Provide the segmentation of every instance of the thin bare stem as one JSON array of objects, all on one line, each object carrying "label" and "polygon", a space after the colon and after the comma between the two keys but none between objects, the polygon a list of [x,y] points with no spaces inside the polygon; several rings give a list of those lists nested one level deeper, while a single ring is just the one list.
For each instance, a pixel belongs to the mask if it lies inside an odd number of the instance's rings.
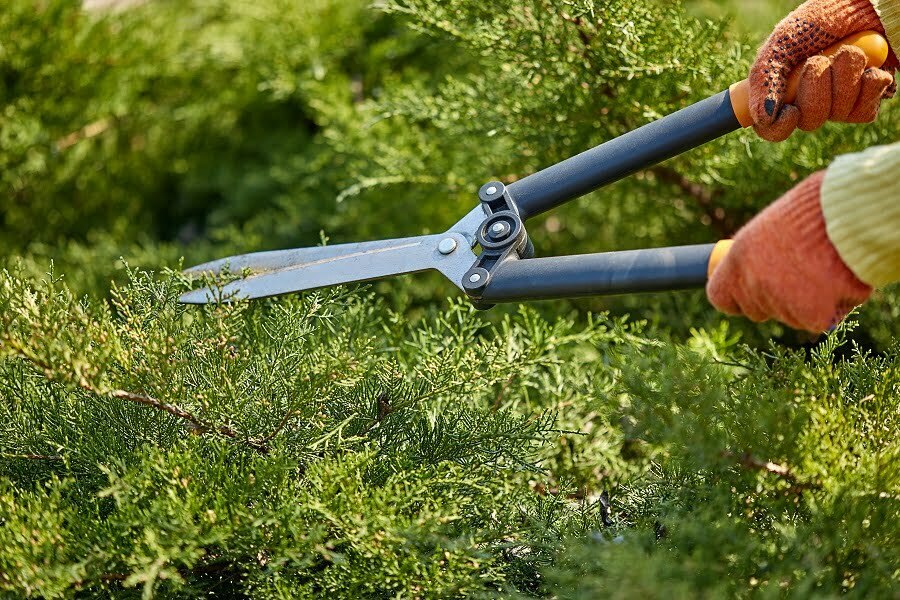
[{"label": "thin bare stem", "polygon": [[788,466],[773,462],[759,459],[746,452],[737,454],[730,451],[723,452],[723,457],[733,459],[741,466],[748,469],[769,473],[791,483],[794,488],[799,490],[808,489],[818,489],[821,487],[818,483],[801,481],[799,478]]},{"label": "thin bare stem", "polygon": [[[253,449],[265,454],[269,453],[269,448],[265,441],[251,438],[245,438],[232,428],[225,425],[216,425],[203,420],[182,408],[162,401],[147,395],[120,390],[115,390],[107,394],[113,398],[122,399],[154,408],[170,414],[188,422],[192,428],[199,433],[212,431],[245,444]],[[86,386],[81,386],[90,391],[98,393]]]},{"label": "thin bare stem", "polygon": [[60,461],[64,460],[62,456],[54,455],[47,455],[24,453],[19,454],[17,453],[12,453],[0,452],[0,457],[10,459],[34,460],[47,461]]}]

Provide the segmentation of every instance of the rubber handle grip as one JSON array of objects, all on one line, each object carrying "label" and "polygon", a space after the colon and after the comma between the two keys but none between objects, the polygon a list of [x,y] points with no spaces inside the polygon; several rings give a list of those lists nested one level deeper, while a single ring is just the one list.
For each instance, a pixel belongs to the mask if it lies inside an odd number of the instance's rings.
[{"label": "rubber handle grip", "polygon": [[711,278],[718,267],[730,251],[735,241],[728,239],[730,240],[723,240],[716,243],[709,258],[707,269],[707,277]]},{"label": "rubber handle grip", "polygon": [[481,304],[486,304],[608,295],[627,294],[702,288],[707,283],[710,258],[715,249],[715,244],[698,245],[610,252],[582,255],[502,261],[491,273],[488,283],[479,299]]},{"label": "rubber handle grip", "polygon": [[[868,58],[867,68],[879,68],[885,64],[890,50],[888,42],[880,33],[873,31],[865,31],[849,37],[831,46],[820,54],[830,57],[837,53],[843,46],[850,45],[862,49]],[[754,122],[750,112],[750,91],[749,80],[744,80],[731,86],[729,90],[733,109],[738,120],[743,127],[750,127]],[[803,69],[797,67],[789,77],[785,100],[785,104],[792,104],[796,98]]]}]

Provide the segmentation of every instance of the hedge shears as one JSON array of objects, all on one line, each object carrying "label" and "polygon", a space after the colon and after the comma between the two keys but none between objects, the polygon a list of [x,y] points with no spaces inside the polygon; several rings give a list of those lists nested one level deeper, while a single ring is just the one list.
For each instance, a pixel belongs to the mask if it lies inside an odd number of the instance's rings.
[{"label": "hedge shears", "polygon": [[[327,246],[251,253],[217,260],[188,269],[186,274],[242,275],[234,281],[185,293],[180,302],[198,304],[247,300],[436,269],[481,307],[508,302],[686,289],[702,287],[731,248],[728,240],[710,244],[543,258],[536,258],[524,224],[529,219],[618,180],[752,124],[749,107],[749,82],[745,80],[718,94],[510,184],[492,180],[478,190],[479,204],[443,234]],[[887,41],[878,33],[870,31],[852,36],[825,51],[826,56],[849,44],[861,48],[868,57],[868,67],[881,67],[889,53]],[[789,104],[795,99],[800,77],[800,68],[792,75],[786,99]]]}]

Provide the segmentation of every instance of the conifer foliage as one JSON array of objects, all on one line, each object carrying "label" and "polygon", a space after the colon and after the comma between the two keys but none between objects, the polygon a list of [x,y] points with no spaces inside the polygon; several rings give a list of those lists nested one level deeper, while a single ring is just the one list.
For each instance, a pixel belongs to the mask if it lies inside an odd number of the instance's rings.
[{"label": "conifer foliage", "polygon": [[[231,252],[435,231],[472,206],[479,183],[496,177],[511,180],[722,89],[746,72],[752,35],[726,20],[705,20],[706,3],[572,0],[304,0],[148,2],[120,12],[86,12],[76,0],[11,0],[0,14],[0,244],[6,268],[0,272],[0,596],[41,598],[224,597],[228,598],[667,597],[892,597],[900,581],[900,345],[896,341],[900,296],[889,289],[835,333],[813,341],[717,316],[697,294],[474,310],[428,277],[223,306],[186,307],[175,300],[193,284],[180,274],[179,255],[194,261]],[[774,147],[741,133],[640,174],[533,225],[533,238],[548,253],[712,241],[734,230],[755,210],[839,153],[900,137],[893,107],[871,127],[832,126]],[[772,22],[787,8],[772,1]]]}]

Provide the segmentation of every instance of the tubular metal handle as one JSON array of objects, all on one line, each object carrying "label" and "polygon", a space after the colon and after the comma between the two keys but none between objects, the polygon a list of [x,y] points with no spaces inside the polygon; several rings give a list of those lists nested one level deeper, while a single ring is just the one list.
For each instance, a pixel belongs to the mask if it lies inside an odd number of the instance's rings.
[{"label": "tubular metal handle", "polygon": [[491,275],[491,279],[479,300],[488,304],[523,301],[637,293],[698,288],[705,286],[712,268],[713,258],[721,252],[717,244],[700,245],[613,252],[571,256],[509,260],[501,263]]}]

